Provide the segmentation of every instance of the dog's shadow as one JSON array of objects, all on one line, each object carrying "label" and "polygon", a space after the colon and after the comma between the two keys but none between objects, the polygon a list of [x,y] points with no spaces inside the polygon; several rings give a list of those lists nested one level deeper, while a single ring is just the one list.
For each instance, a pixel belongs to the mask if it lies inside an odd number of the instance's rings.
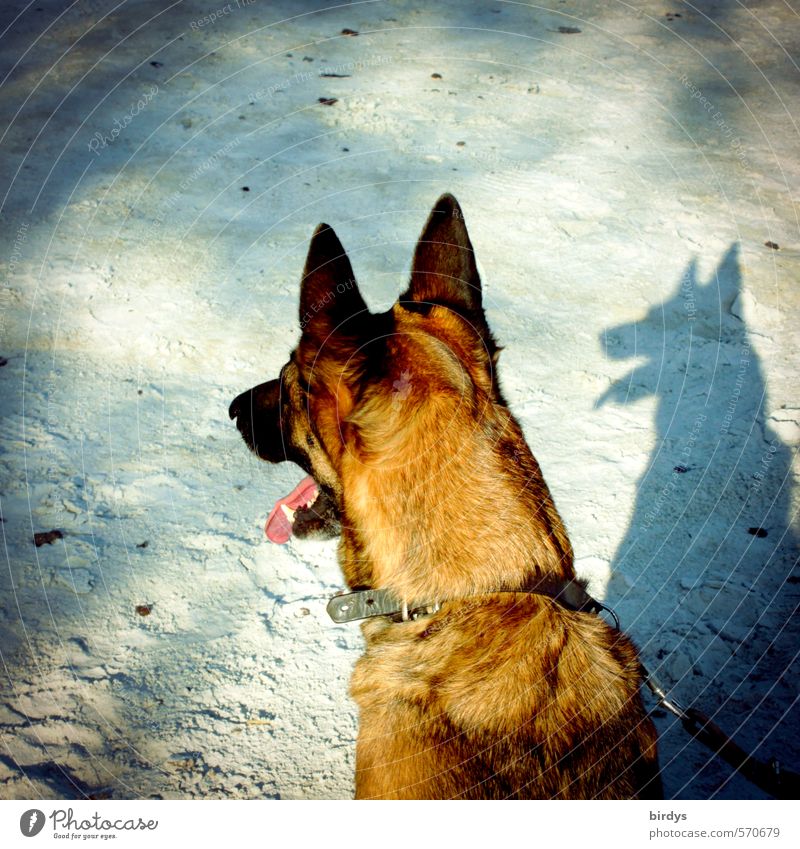
[{"label": "dog's shadow", "polygon": [[[791,619],[797,605],[797,540],[790,527],[792,450],[778,435],[781,414],[768,418],[767,394],[756,339],[745,324],[749,309],[758,307],[743,287],[737,245],[732,246],[708,280],[700,282],[694,260],[688,266],[671,298],[652,308],[642,320],[606,331],[602,340],[610,359],[645,358],[624,378],[615,382],[596,404],[631,404],[644,397],[656,397],[655,444],[638,485],[631,522],[615,554],[609,595],[639,645],[644,662],[681,703],[697,705],[760,759],[779,756],[787,766],[797,769],[795,693],[797,626]],[[700,773],[704,784],[717,787],[720,798],[762,795],[686,735],[671,716],[657,711],[666,797],[698,798]]]}]

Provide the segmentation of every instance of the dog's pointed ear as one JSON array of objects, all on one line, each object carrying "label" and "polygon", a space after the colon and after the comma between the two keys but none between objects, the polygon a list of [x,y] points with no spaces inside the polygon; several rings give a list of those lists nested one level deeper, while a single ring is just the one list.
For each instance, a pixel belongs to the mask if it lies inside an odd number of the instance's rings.
[{"label": "dog's pointed ear", "polygon": [[413,261],[409,289],[400,297],[401,302],[424,305],[435,303],[446,305],[472,318],[482,316],[482,297],[481,284],[474,253],[461,209],[456,199],[450,194],[444,194],[439,198],[430,215],[417,244]]},{"label": "dog's pointed ear", "polygon": [[368,309],[359,291],[348,256],[332,228],[323,223],[317,227],[311,241],[301,284],[300,301],[300,326],[304,335],[321,347],[335,335],[358,336],[358,328],[369,315]]}]

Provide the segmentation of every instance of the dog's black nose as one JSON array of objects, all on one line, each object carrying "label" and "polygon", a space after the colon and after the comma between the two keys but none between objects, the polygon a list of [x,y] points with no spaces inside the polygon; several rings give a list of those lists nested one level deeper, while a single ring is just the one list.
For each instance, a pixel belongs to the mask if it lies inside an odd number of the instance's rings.
[{"label": "dog's black nose", "polygon": [[229,407],[229,416],[231,420],[235,420],[240,411],[240,403],[244,393],[236,397],[231,403]]}]

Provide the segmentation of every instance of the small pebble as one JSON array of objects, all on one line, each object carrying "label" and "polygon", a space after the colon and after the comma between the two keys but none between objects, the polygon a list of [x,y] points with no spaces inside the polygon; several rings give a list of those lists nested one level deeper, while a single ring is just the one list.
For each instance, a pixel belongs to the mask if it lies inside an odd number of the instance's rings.
[{"label": "small pebble", "polygon": [[63,538],[63,533],[59,530],[55,529],[47,532],[34,533],[34,542],[37,548],[45,544],[52,544],[55,540]]}]

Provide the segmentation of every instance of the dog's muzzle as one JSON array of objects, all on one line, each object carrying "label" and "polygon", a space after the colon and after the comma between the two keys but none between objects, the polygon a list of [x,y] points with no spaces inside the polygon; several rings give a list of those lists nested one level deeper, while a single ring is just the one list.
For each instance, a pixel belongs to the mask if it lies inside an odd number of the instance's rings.
[{"label": "dog's muzzle", "polygon": [[228,410],[230,418],[236,421],[236,425],[248,447],[264,460],[275,463],[294,458],[287,457],[280,425],[280,381],[276,379],[252,388],[238,395],[231,403]]}]

